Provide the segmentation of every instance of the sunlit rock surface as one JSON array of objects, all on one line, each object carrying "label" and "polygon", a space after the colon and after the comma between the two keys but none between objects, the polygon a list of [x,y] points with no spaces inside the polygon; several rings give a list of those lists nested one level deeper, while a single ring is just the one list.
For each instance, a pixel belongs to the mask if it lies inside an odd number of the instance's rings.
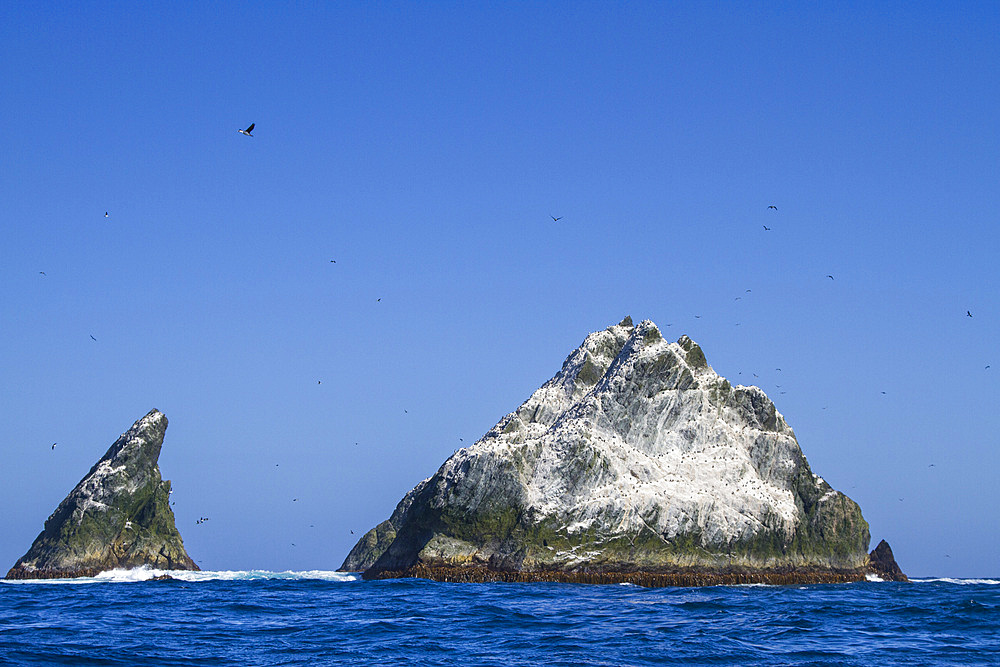
[{"label": "sunlit rock surface", "polygon": [[465,581],[511,580],[622,581],[658,585],[767,581],[778,583],[863,580],[868,564],[869,529],[858,505],[811,471],[791,429],[760,387],[733,386],[710,367],[700,347],[687,337],[668,343],[650,320],[635,326],[630,318],[590,336],[569,355],[558,374],[474,444],[453,454],[435,474],[406,494],[391,517],[361,538],[341,568],[365,572],[365,578],[416,576]]},{"label": "sunlit rock surface", "polygon": [[157,463],[167,425],[167,417],[155,409],[136,423],[118,439],[53,512],[29,550],[7,574],[7,579],[21,579],[93,576],[102,571],[148,565],[158,569],[199,570],[186,552],[169,504],[170,482],[162,480]]}]

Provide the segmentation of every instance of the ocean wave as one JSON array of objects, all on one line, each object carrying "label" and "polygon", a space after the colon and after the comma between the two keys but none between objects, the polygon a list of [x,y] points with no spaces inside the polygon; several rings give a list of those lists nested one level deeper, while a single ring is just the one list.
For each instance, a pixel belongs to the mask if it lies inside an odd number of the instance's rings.
[{"label": "ocean wave", "polygon": [[4,584],[72,584],[141,582],[153,580],[159,577],[167,576],[173,579],[188,582],[274,580],[317,580],[335,582],[348,582],[360,580],[360,574],[323,570],[289,571],[278,572],[263,570],[238,571],[234,570],[208,571],[163,570],[144,566],[139,568],[129,569],[116,569],[102,572],[94,577],[85,577],[61,579],[1,580]]},{"label": "ocean wave", "polygon": [[911,578],[910,581],[916,583],[933,583],[937,582],[961,585],[995,585],[1000,584],[1000,579],[954,578],[923,578],[917,579]]}]

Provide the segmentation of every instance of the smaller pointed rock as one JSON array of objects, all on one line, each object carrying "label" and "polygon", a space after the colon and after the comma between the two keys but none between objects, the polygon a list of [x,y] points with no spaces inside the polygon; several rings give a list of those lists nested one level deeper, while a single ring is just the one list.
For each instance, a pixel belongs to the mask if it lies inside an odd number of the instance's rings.
[{"label": "smaller pointed rock", "polygon": [[909,581],[908,577],[903,573],[894,558],[892,550],[888,543],[883,539],[869,555],[869,566],[871,571],[880,578],[887,581],[898,581],[905,582]]},{"label": "smaller pointed rock", "polygon": [[169,505],[170,482],[162,479],[157,463],[167,425],[167,418],[157,410],[152,410],[115,441],[105,454],[56,508],[27,552],[6,575],[6,579],[41,579],[95,576],[99,572],[117,568],[132,568],[146,565],[159,569],[199,570],[186,551]]}]

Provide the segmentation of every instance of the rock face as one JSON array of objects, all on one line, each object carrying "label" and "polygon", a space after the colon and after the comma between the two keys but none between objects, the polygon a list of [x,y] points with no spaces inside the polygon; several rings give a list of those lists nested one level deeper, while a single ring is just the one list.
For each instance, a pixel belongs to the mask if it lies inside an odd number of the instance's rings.
[{"label": "rock face", "polygon": [[24,579],[93,576],[105,570],[146,565],[162,569],[199,570],[185,550],[169,504],[170,482],[162,480],[157,463],[167,425],[167,418],[157,410],[152,410],[115,441],[107,452],[59,505],[45,523],[44,529],[35,540],[29,550],[7,574],[7,579]]},{"label": "rock face", "polygon": [[887,581],[898,581],[905,582],[909,581],[908,577],[903,573],[895,560],[890,546],[885,540],[881,540],[877,546],[869,555],[869,565],[871,572],[875,574],[880,578]]},{"label": "rock face", "polygon": [[648,586],[753,582],[787,583],[861,580],[867,570],[869,530],[858,505],[812,472],[791,430],[761,388],[731,385],[709,366],[699,346],[685,336],[668,343],[650,320],[635,326],[628,317],[619,324],[589,335],[569,356],[558,373],[476,443],[453,454],[436,473],[406,494],[390,518],[361,537],[341,569],[364,572],[366,578],[417,576],[456,581],[541,580],[596,582],[630,581]]}]

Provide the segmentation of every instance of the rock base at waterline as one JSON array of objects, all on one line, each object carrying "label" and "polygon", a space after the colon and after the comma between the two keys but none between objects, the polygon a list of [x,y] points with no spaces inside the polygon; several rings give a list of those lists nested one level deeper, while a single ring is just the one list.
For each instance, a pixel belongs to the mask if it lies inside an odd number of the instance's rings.
[{"label": "rock base at waterline", "polygon": [[470,583],[505,582],[517,583],[538,582],[579,583],[588,584],[616,584],[627,583],[645,587],[683,587],[750,584],[788,585],[850,583],[865,580],[865,571],[791,571],[725,572],[661,572],[583,571],[575,572],[559,570],[545,571],[524,571],[498,570],[485,567],[440,567],[414,566],[401,571],[368,571],[361,576],[365,579],[421,578],[444,582]]}]

